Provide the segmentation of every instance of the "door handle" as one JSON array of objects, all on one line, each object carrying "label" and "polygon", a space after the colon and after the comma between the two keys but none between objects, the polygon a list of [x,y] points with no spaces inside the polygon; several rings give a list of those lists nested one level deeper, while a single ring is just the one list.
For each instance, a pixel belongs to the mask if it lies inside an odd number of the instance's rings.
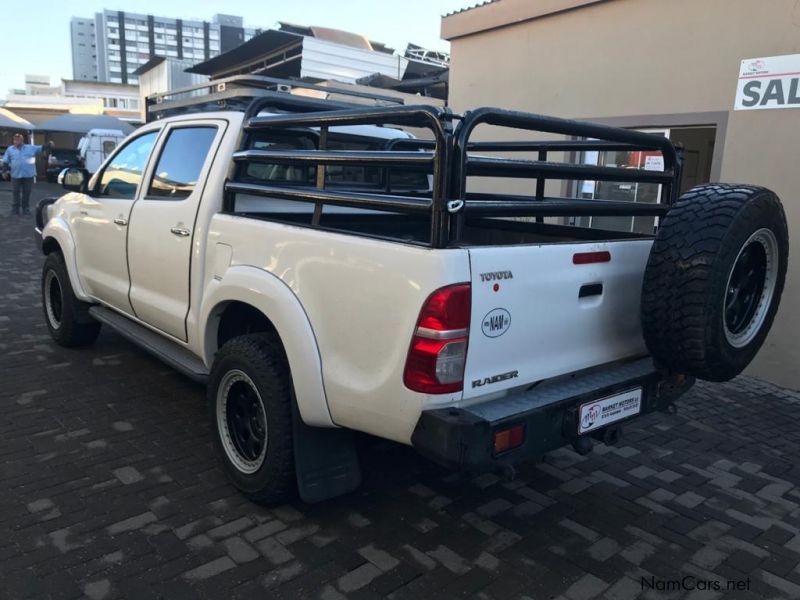
[{"label": "door handle", "polygon": [[182,237],[186,237],[190,235],[190,230],[186,228],[176,227],[172,227],[170,230],[172,234]]},{"label": "door handle", "polygon": [[113,220],[114,223],[120,226],[126,226],[128,222],[126,219],[119,217]]},{"label": "door handle", "polygon": [[88,216],[88,211],[86,210],[81,209],[80,211],[79,209],[79,214],[84,216]]}]

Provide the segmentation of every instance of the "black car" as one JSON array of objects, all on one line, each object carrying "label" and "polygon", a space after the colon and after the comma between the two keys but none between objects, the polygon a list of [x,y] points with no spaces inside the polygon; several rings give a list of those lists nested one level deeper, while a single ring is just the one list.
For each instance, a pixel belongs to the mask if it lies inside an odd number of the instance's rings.
[{"label": "black car", "polygon": [[80,167],[81,161],[79,151],[74,149],[53,149],[48,158],[46,173],[46,178],[48,182],[56,182],[59,174],[63,169],[71,167]]}]

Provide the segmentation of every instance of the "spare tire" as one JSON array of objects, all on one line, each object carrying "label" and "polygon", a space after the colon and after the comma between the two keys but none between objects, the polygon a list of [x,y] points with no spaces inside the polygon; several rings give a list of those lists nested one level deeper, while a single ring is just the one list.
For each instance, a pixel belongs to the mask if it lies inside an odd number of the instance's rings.
[{"label": "spare tire", "polygon": [[726,184],[707,184],[695,187],[684,194],[661,220],[649,257],[643,282],[641,315],[644,340],[656,362],[672,371],[712,381],[726,381],[736,376],[749,364],[763,343],[775,317],[784,285],[788,259],[788,233],[785,215],[780,201],[772,191],[757,186]]}]

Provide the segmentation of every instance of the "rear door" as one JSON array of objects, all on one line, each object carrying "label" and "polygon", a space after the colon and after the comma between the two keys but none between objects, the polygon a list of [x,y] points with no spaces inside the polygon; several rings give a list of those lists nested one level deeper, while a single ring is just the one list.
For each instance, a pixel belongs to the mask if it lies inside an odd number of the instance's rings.
[{"label": "rear door", "polygon": [[141,199],[136,202],[132,210],[128,241],[128,260],[131,278],[130,302],[139,319],[183,341],[187,339],[185,320],[189,308],[190,286],[190,264],[195,236],[206,234],[195,230],[196,219],[207,177],[217,147],[224,132],[226,121],[207,119],[173,124],[164,132],[148,173]]},{"label": "rear door", "polygon": [[562,244],[474,248],[470,250],[472,293],[472,309],[469,344],[465,372],[464,398],[470,398],[510,388],[624,358],[646,354],[639,318],[642,279],[652,242],[647,239],[581,244]]}]

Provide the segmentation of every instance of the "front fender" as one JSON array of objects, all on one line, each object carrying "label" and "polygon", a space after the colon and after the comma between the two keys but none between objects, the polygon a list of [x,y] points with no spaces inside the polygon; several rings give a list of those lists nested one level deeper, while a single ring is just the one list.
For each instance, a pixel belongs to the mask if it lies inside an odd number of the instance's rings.
[{"label": "front fender", "polygon": [[46,224],[42,232],[42,245],[44,246],[49,238],[56,241],[61,249],[67,269],[71,285],[75,296],[80,300],[86,302],[90,302],[91,300],[83,288],[79,278],[78,273],[74,240],[66,220],[59,216],[50,219]]},{"label": "front fender", "polygon": [[221,279],[214,278],[209,285],[201,305],[199,320],[202,330],[200,339],[204,340],[203,357],[207,365],[211,365],[217,348],[216,338],[219,318],[227,304],[234,301],[243,302],[261,311],[273,324],[282,341],[292,374],[295,396],[303,422],[311,426],[330,427],[335,426],[329,411],[323,383],[321,359],[315,335],[304,309],[292,290],[278,277],[264,270],[250,266],[234,266],[227,269]]}]

